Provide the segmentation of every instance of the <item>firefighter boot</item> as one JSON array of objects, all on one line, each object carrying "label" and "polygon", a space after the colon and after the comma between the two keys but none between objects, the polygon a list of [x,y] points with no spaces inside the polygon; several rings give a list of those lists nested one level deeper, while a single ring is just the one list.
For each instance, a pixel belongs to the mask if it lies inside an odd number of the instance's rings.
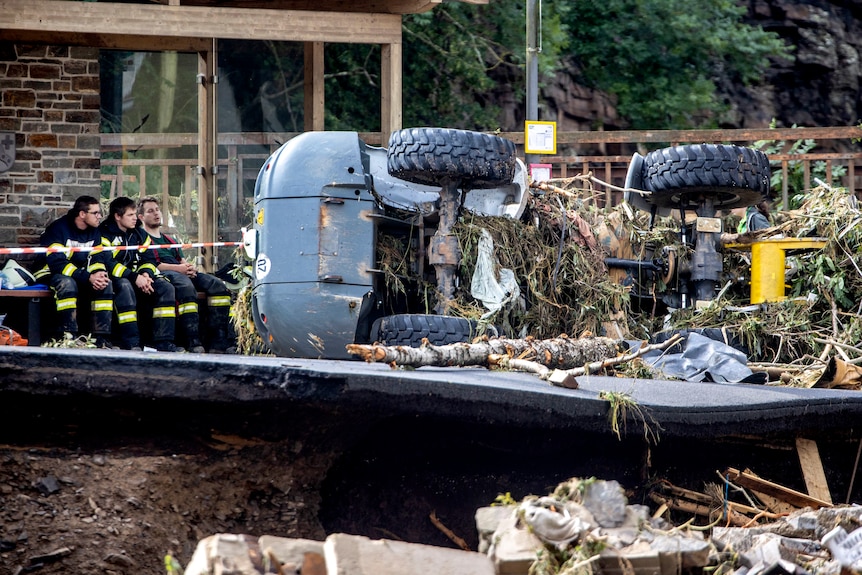
[{"label": "firefighter boot", "polygon": [[232,345],[229,335],[230,309],[230,296],[217,296],[208,298],[209,305],[208,306],[207,329],[212,335],[212,340],[211,349],[217,353],[225,353]]}]

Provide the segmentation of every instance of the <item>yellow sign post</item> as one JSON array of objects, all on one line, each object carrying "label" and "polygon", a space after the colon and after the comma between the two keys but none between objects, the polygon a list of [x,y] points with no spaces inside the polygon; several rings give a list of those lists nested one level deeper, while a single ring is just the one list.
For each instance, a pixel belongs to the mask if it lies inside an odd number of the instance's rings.
[{"label": "yellow sign post", "polygon": [[556,122],[532,121],[525,121],[525,154],[556,154]]}]

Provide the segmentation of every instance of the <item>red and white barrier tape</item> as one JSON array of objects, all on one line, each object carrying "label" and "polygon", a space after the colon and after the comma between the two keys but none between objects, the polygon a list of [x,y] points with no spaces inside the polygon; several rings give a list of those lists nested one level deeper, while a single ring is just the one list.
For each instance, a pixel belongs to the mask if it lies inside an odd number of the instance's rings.
[{"label": "red and white barrier tape", "polygon": [[102,246],[52,247],[28,247],[6,248],[0,247],[0,255],[37,254],[88,252],[121,251],[145,249],[149,250],[158,249],[171,249],[175,248],[188,249],[207,247],[227,247],[242,246],[244,242],[196,242],[198,243],[156,244],[152,244],[144,248],[138,245]]}]

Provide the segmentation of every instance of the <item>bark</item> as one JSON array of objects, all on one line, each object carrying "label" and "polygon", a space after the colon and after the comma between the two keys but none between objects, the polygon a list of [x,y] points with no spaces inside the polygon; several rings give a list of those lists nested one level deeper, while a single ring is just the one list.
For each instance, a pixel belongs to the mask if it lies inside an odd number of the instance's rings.
[{"label": "bark", "polygon": [[428,366],[444,367],[453,366],[489,366],[489,355],[500,355],[515,359],[531,361],[553,369],[571,369],[618,356],[620,350],[617,340],[603,337],[587,337],[575,339],[562,336],[546,340],[498,338],[474,343],[462,343],[437,346],[426,343],[419,347],[348,344],[347,351],[368,362],[383,362],[401,366],[417,367]]}]

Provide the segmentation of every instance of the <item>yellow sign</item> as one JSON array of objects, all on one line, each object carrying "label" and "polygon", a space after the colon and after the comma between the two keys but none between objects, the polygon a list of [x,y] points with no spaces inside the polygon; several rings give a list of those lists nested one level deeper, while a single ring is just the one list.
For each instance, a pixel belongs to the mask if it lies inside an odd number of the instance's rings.
[{"label": "yellow sign", "polygon": [[531,121],[525,121],[525,154],[556,154],[556,122]]}]

